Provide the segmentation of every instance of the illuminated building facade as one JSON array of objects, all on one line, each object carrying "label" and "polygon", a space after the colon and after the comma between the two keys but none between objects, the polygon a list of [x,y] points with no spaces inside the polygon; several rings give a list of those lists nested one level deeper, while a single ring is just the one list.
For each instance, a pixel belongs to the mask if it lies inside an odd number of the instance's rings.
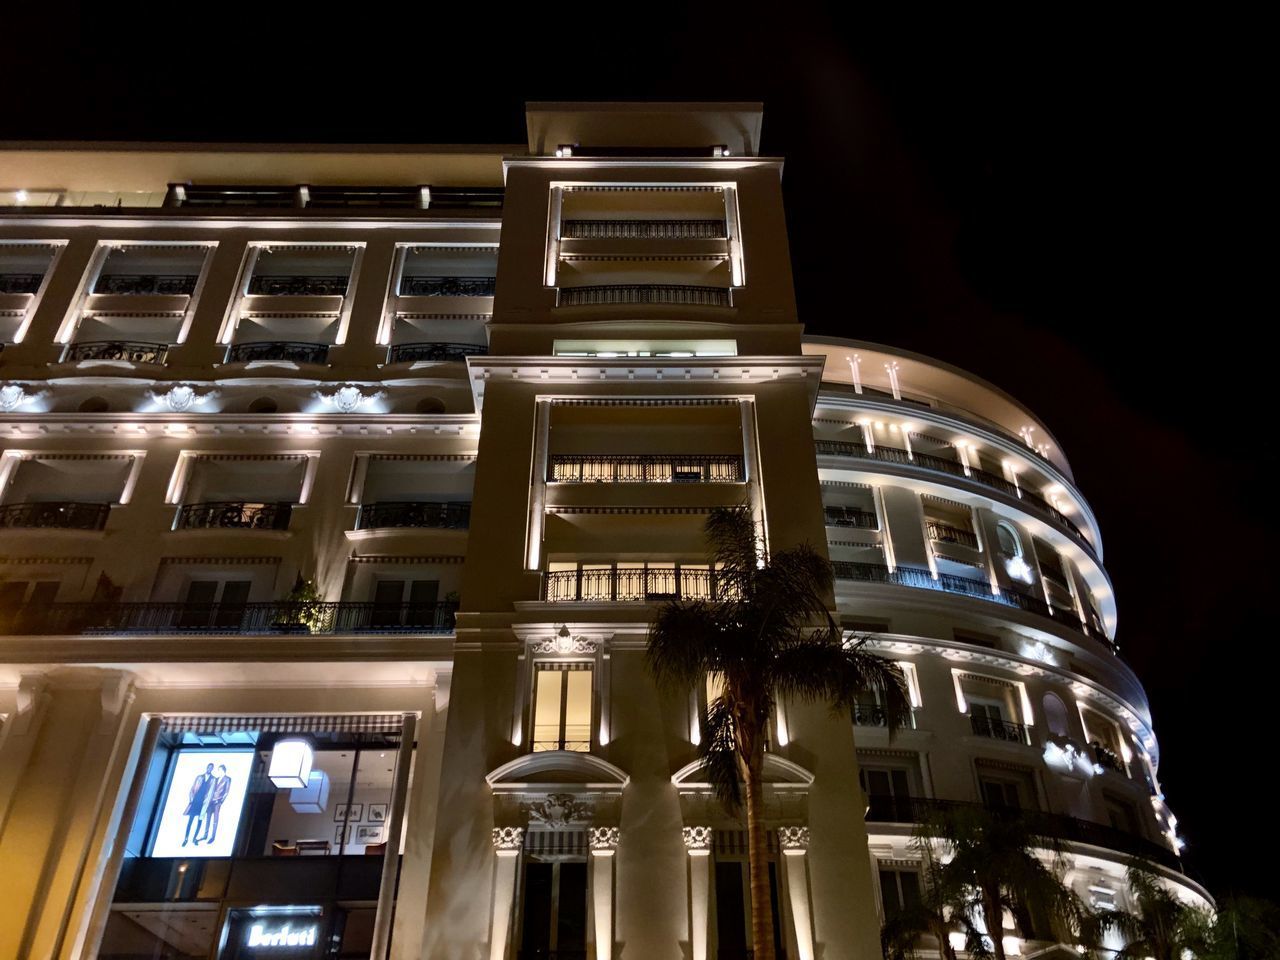
[{"label": "illuminated building facade", "polygon": [[[890,347],[804,336],[795,307],[780,186],[783,161],[759,156],[759,105],[552,105],[531,105],[527,145],[431,148],[9,145],[0,158],[0,864],[0,957],[675,958],[737,960],[749,949],[744,832],[712,801],[696,760],[698,701],[657,693],[643,663],[647,622],[664,599],[715,595],[701,527],[713,506],[748,503],[772,550],[807,541],[826,550],[837,574],[833,607],[845,627],[905,666],[915,707],[912,726],[890,740],[873,701],[838,719],[822,707],[783,702],[774,719],[765,788],[779,949],[800,960],[878,957],[880,920],[919,893],[911,830],[933,804],[980,803],[1024,808],[1065,844],[1073,886],[1093,904],[1124,903],[1123,866],[1136,854],[1191,901],[1206,895],[1180,872],[1175,824],[1157,785],[1158,750],[1142,685],[1113,649],[1116,610],[1094,518],[1049,430],[1013,398],[961,370]],[[1030,918],[1006,918],[1005,939],[1019,953],[1044,947]]]}]

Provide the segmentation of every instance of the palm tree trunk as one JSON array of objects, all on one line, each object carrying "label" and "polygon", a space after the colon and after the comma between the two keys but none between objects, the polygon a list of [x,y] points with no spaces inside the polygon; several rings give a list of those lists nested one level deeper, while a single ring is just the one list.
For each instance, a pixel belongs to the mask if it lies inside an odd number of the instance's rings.
[{"label": "palm tree trunk", "polygon": [[771,889],[769,880],[768,853],[763,819],[762,752],[758,745],[751,751],[746,773],[746,805],[751,901],[751,920],[754,960],[775,960]]},{"label": "palm tree trunk", "polygon": [[991,939],[993,950],[996,960],[1007,960],[1003,941],[1003,909],[1000,903],[998,892],[994,895],[986,891],[983,895],[983,912],[989,938]]}]

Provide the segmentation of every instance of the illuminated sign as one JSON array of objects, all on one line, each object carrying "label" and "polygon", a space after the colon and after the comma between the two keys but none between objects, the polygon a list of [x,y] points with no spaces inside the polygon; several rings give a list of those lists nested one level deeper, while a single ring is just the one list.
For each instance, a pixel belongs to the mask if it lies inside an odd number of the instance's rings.
[{"label": "illuminated sign", "polygon": [[150,855],[154,857],[227,857],[232,855],[255,756],[254,750],[215,750],[187,749],[176,753]]},{"label": "illuminated sign", "polygon": [[287,922],[277,927],[269,928],[264,923],[255,923],[250,926],[246,940],[246,946],[252,948],[312,947],[317,943],[319,927],[316,923],[296,927]]}]

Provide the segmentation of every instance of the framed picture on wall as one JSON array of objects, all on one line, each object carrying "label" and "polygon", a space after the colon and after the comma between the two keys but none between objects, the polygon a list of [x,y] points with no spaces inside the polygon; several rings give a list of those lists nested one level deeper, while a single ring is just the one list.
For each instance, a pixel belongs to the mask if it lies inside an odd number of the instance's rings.
[{"label": "framed picture on wall", "polygon": [[384,823],[386,819],[388,810],[388,804],[378,803],[369,803],[369,823]]},{"label": "framed picture on wall", "polygon": [[334,841],[335,845],[341,846],[350,842],[351,825],[341,824],[335,828],[335,837]]},{"label": "framed picture on wall", "polygon": [[360,825],[355,827],[354,842],[360,844],[374,844],[382,842],[383,838],[383,827],[380,825]]},{"label": "framed picture on wall", "polygon": [[364,807],[363,803],[358,803],[346,804],[344,803],[335,805],[335,821],[341,822],[345,820],[351,823],[357,823],[362,819]]}]

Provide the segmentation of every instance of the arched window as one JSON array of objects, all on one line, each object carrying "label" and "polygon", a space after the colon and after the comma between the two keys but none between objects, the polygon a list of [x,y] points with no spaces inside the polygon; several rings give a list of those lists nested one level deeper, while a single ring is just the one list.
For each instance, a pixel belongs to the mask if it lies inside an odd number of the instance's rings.
[{"label": "arched window", "polygon": [[1044,695],[1042,703],[1046,724],[1051,733],[1061,736],[1068,736],[1068,711],[1062,699],[1054,693],[1049,692]]}]

